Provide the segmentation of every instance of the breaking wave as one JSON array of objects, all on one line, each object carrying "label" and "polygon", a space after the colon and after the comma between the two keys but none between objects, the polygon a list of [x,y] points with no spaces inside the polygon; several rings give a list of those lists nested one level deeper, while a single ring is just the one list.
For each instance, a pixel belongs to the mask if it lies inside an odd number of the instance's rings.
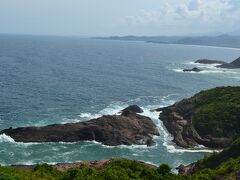
[{"label": "breaking wave", "polygon": [[14,139],[13,139],[9,136],[8,136],[5,134],[1,134],[0,137],[0,143],[8,142],[13,143],[15,143]]},{"label": "breaking wave", "polygon": [[[240,70],[238,69],[233,69],[217,68],[216,66],[221,64],[204,64],[192,62],[186,62],[188,63],[183,63],[180,68],[173,68],[172,70],[176,72],[186,73],[197,74],[228,74],[232,75],[233,74],[237,75],[239,74],[240,76]],[[196,67],[201,69],[203,71],[197,72],[192,71],[184,72],[183,69],[190,69],[194,67]],[[235,76],[234,78],[236,78]]]}]

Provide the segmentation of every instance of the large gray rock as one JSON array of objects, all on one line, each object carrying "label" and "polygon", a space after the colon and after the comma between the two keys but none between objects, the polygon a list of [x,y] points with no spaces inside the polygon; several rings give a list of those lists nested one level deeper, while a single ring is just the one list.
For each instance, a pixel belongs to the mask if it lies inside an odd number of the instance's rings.
[{"label": "large gray rock", "polygon": [[13,129],[13,128],[6,129],[1,131],[0,134],[5,134],[11,137],[17,142],[76,142],[84,140],[92,140],[103,143],[103,144],[112,146],[121,145],[130,145],[134,144],[141,145],[146,145],[150,146],[154,145],[153,136],[155,135],[159,135],[158,129],[151,119],[145,116],[139,115],[133,112],[126,115],[106,115],[99,118],[90,120],[85,122],[72,123],[62,124],[56,124],[40,127],[21,127]]}]

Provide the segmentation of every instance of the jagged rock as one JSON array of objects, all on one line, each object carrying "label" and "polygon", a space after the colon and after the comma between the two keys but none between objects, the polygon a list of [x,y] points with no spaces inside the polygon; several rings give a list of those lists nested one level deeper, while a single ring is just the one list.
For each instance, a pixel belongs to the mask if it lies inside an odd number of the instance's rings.
[{"label": "jagged rock", "polygon": [[210,136],[206,137],[201,137],[194,127],[192,123],[192,117],[196,110],[193,104],[184,102],[178,102],[171,106],[162,109],[162,111],[160,114],[160,118],[163,122],[163,123],[171,134],[174,136],[173,142],[174,142],[178,145],[185,148],[192,148],[198,146],[199,144],[207,147],[214,148],[221,148],[225,147],[230,144],[232,140],[228,138],[215,138]]},{"label": "jagged rock", "polygon": [[130,145],[134,144],[151,146],[155,144],[153,140],[153,135],[159,135],[158,129],[151,119],[147,117],[131,112],[132,113],[121,115],[105,115],[99,118],[83,122],[62,124],[56,124],[40,127],[26,127],[12,128],[6,129],[1,131],[0,134],[5,134],[11,137],[17,142],[75,142],[85,140],[94,140],[102,143],[106,145],[114,146],[119,145]]},{"label": "jagged rock", "polygon": [[240,57],[238,58],[232,62],[231,63],[232,65],[240,67]]},{"label": "jagged rock", "polygon": [[139,106],[135,105],[131,105],[121,111],[122,114],[120,115],[124,115],[122,116],[127,115],[130,113],[143,113],[143,111]]}]

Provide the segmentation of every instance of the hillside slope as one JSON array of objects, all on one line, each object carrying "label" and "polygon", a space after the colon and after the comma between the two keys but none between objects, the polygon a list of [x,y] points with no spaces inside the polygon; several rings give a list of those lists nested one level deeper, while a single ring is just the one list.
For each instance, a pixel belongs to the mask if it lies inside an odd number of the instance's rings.
[{"label": "hillside slope", "polygon": [[216,153],[210,156],[184,167],[185,166],[180,166],[179,169],[179,173],[181,174],[188,175],[192,175],[193,180],[194,179],[236,179],[238,176],[240,179],[240,138],[238,138],[231,146],[225,149],[221,152],[220,153]]},{"label": "hillside slope", "polygon": [[160,118],[168,130],[174,137],[174,142],[178,145],[184,147],[194,147],[200,144],[211,148],[223,148],[228,146],[236,139],[240,136],[240,87],[219,87],[209,90],[200,92],[192,97],[178,102],[171,106],[163,108],[157,109],[162,112],[160,114]]}]

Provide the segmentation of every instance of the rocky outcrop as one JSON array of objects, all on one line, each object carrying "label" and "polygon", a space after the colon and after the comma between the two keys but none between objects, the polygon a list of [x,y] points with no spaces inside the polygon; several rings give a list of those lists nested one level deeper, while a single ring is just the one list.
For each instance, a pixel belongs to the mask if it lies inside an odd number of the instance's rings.
[{"label": "rocky outcrop", "polygon": [[179,146],[186,148],[190,148],[194,147],[198,145],[198,140],[201,140],[200,136],[197,134],[192,125],[191,121],[191,117],[193,113],[194,108],[192,104],[183,104],[180,102],[171,106],[159,109],[157,110],[160,111],[161,109],[160,118],[167,129],[173,136],[174,137],[173,142],[174,142]]},{"label": "rocky outcrop", "polygon": [[195,63],[206,64],[221,64],[226,63],[224,61],[214,60],[204,59],[200,59],[196,61],[195,62]]},{"label": "rocky outcrop", "polygon": [[240,67],[240,57],[238,58],[231,63],[232,65]]},{"label": "rocky outcrop", "polygon": [[195,61],[195,63],[208,64],[219,64],[221,65],[216,65],[216,67],[220,68],[233,69],[240,68],[240,57],[238,58],[232,62],[230,63],[229,63],[222,61],[216,60],[202,59]]},{"label": "rocky outcrop", "polygon": [[100,142],[106,145],[112,146],[121,145],[130,145],[134,144],[151,146],[154,145],[153,136],[155,135],[159,135],[158,129],[151,119],[145,116],[143,116],[129,110],[128,113],[123,115],[106,115],[99,118],[83,122],[62,124],[56,124],[40,127],[22,127],[13,129],[13,128],[6,129],[1,131],[0,134],[5,134],[11,137],[17,142],[74,142],[86,140]]},{"label": "rocky outcrop", "polygon": [[179,174],[184,175],[189,175],[193,174],[198,171],[198,170],[193,167],[195,167],[195,163],[192,163],[190,164],[186,166],[185,166],[182,164],[175,169],[177,169]]},{"label": "rocky outcrop", "polygon": [[196,67],[195,67],[191,69],[183,69],[183,72],[198,72],[202,71],[202,70]]},{"label": "rocky outcrop", "polygon": [[220,65],[217,66],[217,67],[229,69],[233,69],[240,68],[240,57],[238,58],[232,62],[230,63],[224,63]]},{"label": "rocky outcrop", "polygon": [[161,110],[160,117],[160,118],[167,129],[173,136],[174,137],[173,142],[174,142],[179,146],[186,148],[193,148],[199,145],[203,145],[210,148],[221,148],[225,147],[230,144],[233,140],[226,138],[220,138],[212,137],[209,133],[206,137],[201,137],[194,127],[192,121],[193,114],[195,113],[196,109],[194,105],[194,104],[188,102],[182,101],[180,101],[171,106],[164,108],[159,109],[157,110]]},{"label": "rocky outcrop", "polygon": [[131,113],[143,113],[143,111],[139,106],[135,105],[131,105],[121,111],[121,115],[124,115],[122,116],[127,115]]},{"label": "rocky outcrop", "polygon": [[221,149],[226,147],[230,145],[239,135],[239,99],[240,87],[220,87],[200,92],[192,97],[178,102],[170,106],[162,108],[156,109],[156,111],[160,111],[160,119],[163,123],[167,129],[174,137],[173,141],[179,146],[186,148],[192,148],[199,145],[203,145],[210,148],[214,148]]}]

